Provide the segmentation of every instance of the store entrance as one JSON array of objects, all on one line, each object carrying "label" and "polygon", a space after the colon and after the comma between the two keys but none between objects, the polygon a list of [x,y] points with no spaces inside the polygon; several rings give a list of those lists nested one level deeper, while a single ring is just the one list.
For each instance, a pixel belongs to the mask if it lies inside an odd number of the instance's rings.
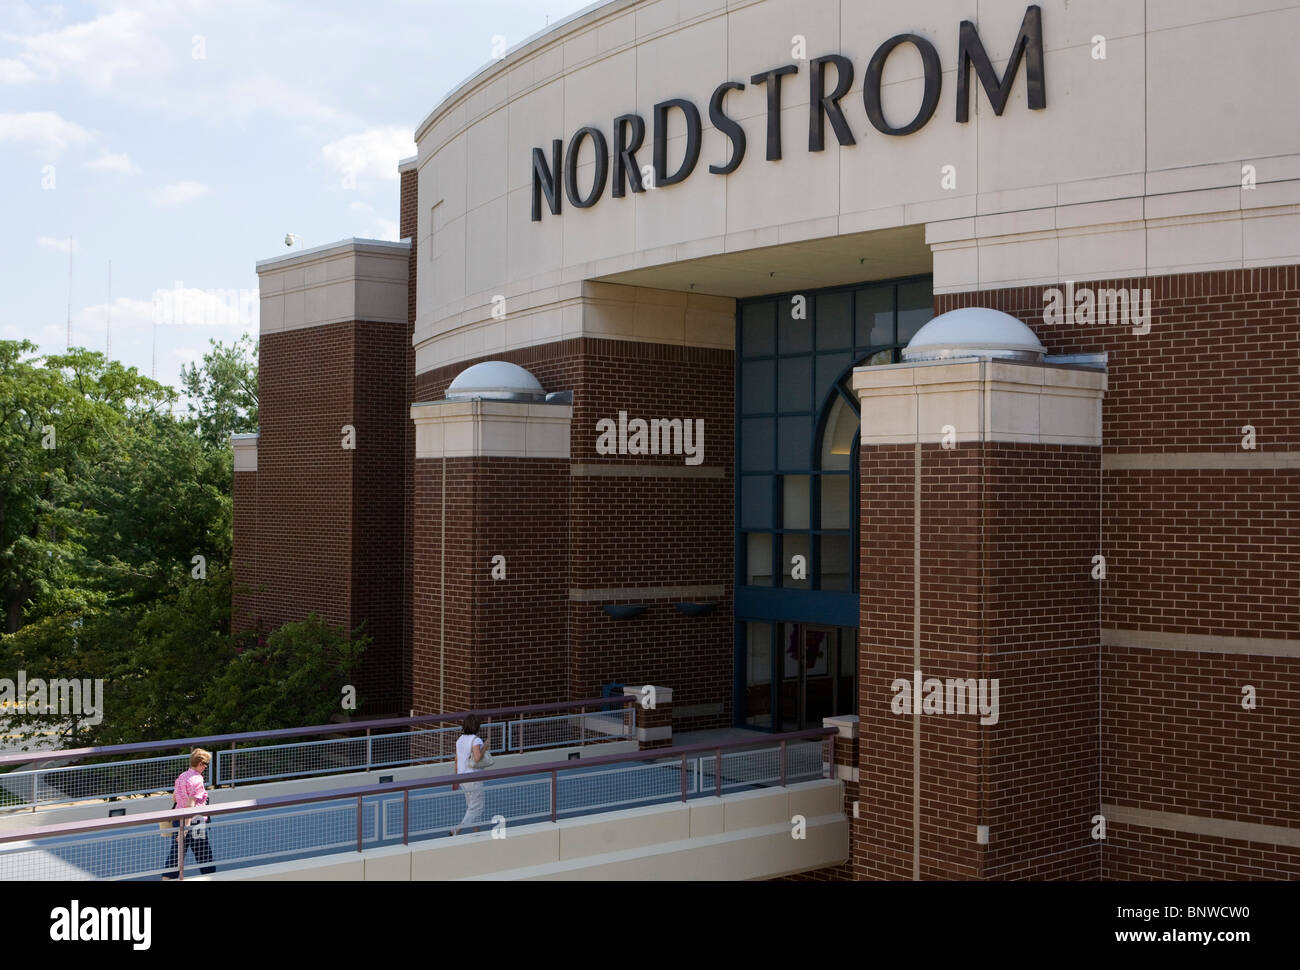
[{"label": "store entrance", "polygon": [[856,709],[853,693],[854,670],[856,657],[856,630],[815,624],[783,623],[779,625],[781,640],[781,675],[778,709],[781,730],[790,731],[822,726],[823,719],[837,713],[850,713]]}]

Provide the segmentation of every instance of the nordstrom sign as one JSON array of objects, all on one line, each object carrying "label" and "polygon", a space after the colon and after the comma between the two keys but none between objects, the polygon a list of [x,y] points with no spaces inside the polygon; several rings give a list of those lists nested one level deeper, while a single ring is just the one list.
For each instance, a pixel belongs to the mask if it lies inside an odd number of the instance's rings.
[{"label": "nordstrom sign", "polygon": [[[702,118],[699,107],[689,99],[675,98],[654,105],[650,131],[652,164],[640,165],[636,154],[645,148],[647,121],[637,113],[614,118],[611,141],[599,127],[583,127],[573,134],[566,147],[560,138],[552,141],[549,160],[542,148],[532,149],[532,221],[541,221],[543,197],[551,215],[559,215],[563,198],[576,208],[591,208],[609,188],[613,198],[681,182],[695,171],[701,148]],[[878,47],[868,63],[863,84],[863,99],[867,117],[876,130],[888,136],[906,136],[924,127],[934,115],[939,101],[943,73],[938,52],[929,40],[911,33],[893,36]],[[1028,107],[1037,111],[1046,107],[1041,11],[1039,5],[1028,6],[1004,73],[999,79],[973,22],[960,23],[957,74],[956,122],[969,121],[970,75],[972,67],[997,116],[1002,115],[1021,64],[1026,63]],[[857,143],[839,103],[853,85],[854,65],[841,54],[828,54],[808,60],[809,104],[808,151],[824,151],[827,122],[841,147]],[[884,66],[892,51],[905,44],[914,46],[922,58],[924,84],[920,104],[911,120],[895,127],[883,114],[881,87]],[[707,107],[711,124],[730,141],[730,158],[725,164],[708,166],[711,174],[726,175],[738,169],[746,154],[746,135],[741,125],[725,113],[727,94],[746,88],[741,81],[725,81],[712,92]],[[782,80],[799,73],[798,64],[785,64],[751,76],[749,83],[765,87],[767,102],[766,160],[782,159],[780,112]],[[686,141],[683,155],[670,173],[668,155],[668,120],[671,112],[680,112],[686,123]],[[593,145],[595,166],[589,178],[579,185],[578,154],[587,139]]]}]

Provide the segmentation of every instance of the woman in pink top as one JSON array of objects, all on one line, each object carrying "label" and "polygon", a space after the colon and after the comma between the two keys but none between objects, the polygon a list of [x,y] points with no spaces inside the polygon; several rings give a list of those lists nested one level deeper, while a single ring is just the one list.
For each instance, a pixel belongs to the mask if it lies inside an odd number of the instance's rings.
[{"label": "woman in pink top", "polygon": [[[177,867],[180,846],[187,842],[200,866],[200,874],[207,875],[215,872],[212,849],[208,837],[204,818],[199,816],[190,818],[186,827],[182,830],[178,819],[171,824],[178,830],[176,837],[172,839],[163,879],[175,879],[180,876]],[[173,808],[190,808],[208,805],[208,795],[202,778],[211,759],[211,753],[201,748],[195,748],[190,757],[190,768],[177,777],[175,784]]]}]

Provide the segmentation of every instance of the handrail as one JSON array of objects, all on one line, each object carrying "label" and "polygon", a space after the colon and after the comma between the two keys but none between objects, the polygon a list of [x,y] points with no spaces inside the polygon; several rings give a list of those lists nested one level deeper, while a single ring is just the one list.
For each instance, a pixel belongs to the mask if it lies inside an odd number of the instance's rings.
[{"label": "handrail", "polygon": [[[577,761],[569,760],[506,768],[478,770],[467,773],[352,787],[298,795],[278,796],[190,808],[147,812],[108,819],[94,819],[0,833],[0,844],[110,829],[135,827],[197,816],[223,816],[257,810],[347,799],[361,800],[370,795],[398,793],[464,783],[550,773],[553,779],[561,771],[632,762],[684,759],[693,754],[729,751],[780,744],[783,755],[788,741],[834,738],[839,729],[822,727],[728,742],[706,743],[601,756]],[[786,774],[782,757],[782,778]]]},{"label": "handrail", "polygon": [[631,696],[605,697],[438,714],[342,723],[263,731],[92,747],[45,752],[24,752],[0,756],[0,768],[10,764],[75,760],[82,758],[169,750],[205,745],[215,746],[253,740],[265,740],[397,727],[462,720],[471,714],[482,717],[557,710],[574,707],[627,705],[637,703],[638,698]]}]

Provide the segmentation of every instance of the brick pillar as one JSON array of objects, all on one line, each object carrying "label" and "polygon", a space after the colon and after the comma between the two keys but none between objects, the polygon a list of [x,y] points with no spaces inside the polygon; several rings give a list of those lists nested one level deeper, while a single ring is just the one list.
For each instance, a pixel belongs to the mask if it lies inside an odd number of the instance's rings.
[{"label": "brick pillar", "polygon": [[408,314],[409,243],[350,240],[258,263],[260,293],[259,432],[256,449],[256,488],[253,494],[236,482],[235,520],[256,522],[255,538],[238,544],[237,569],[258,579],[258,596],[237,610],[236,623],[275,628],[315,612],[334,625],[352,630],[363,622],[373,642],[362,659],[355,685],[363,701],[362,716],[406,713],[404,615],[407,611],[401,552],[405,534],[406,386],[401,377],[411,353]]},{"label": "brick pillar", "polygon": [[636,715],[637,721],[637,738],[640,750],[672,747],[673,690],[669,687],[653,685],[654,706],[648,710],[640,701],[645,695],[644,686],[623,688],[624,696],[638,698]]},{"label": "brick pillar", "polygon": [[245,630],[253,628],[259,612],[258,606],[260,594],[257,565],[258,529],[257,459],[258,455],[258,434],[231,435],[231,443],[234,454],[232,563],[233,577],[232,630]]},{"label": "brick pillar", "polygon": [[[860,712],[861,829],[855,829],[853,863],[861,878],[1097,878],[1099,847],[1089,836],[1098,804],[1098,589],[1090,574],[1098,543],[1101,405],[1107,377],[1100,370],[1003,360],[968,359],[857,369],[853,383],[862,403]],[[971,700],[990,709],[969,714]]]},{"label": "brick pillar", "polygon": [[860,808],[854,808],[858,806],[859,788],[859,717],[855,715],[839,715],[823,718],[823,726],[836,728],[838,733],[835,739],[833,777],[838,777],[845,785],[845,814],[852,820],[856,811],[860,816]]},{"label": "brick pillar", "polygon": [[413,706],[419,714],[564,700],[567,671],[569,427],[573,409],[566,405],[472,400],[423,403],[410,407],[415,429],[413,608]]}]

